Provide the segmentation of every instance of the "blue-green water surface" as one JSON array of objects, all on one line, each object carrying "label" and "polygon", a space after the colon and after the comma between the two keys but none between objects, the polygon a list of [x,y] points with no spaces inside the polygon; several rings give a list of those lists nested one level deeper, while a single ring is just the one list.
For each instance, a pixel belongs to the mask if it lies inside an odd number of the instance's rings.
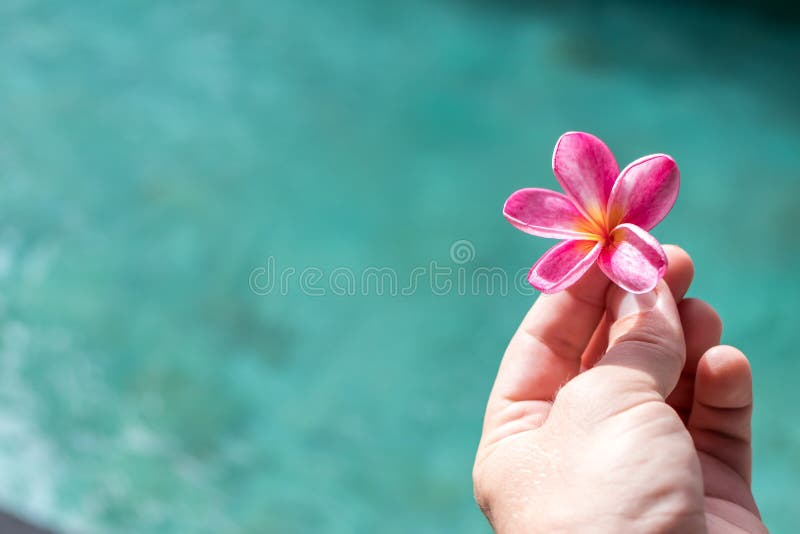
[{"label": "blue-green water surface", "polygon": [[[795,343],[800,295],[800,111],[797,62],[800,42],[795,26],[747,12],[612,4],[533,7],[518,2],[418,1],[70,1],[4,0],[0,5],[0,505],[69,533],[485,533],[489,529],[472,501],[470,471],[486,397],[505,344],[533,296],[439,293],[424,283],[409,295],[308,295],[296,276],[304,269],[391,267],[404,278],[433,261],[454,268],[449,249],[456,240],[468,240],[476,254],[459,267],[497,266],[511,273],[526,268],[552,243],[517,232],[502,219],[499,207],[510,192],[523,186],[557,187],[549,167],[553,143],[566,130],[589,130],[607,141],[622,164],[649,152],[669,152],[680,164],[683,185],[676,208],[654,232],[661,241],[682,244],[695,258],[697,273],[692,292],[716,306],[725,322],[724,341],[741,347],[752,359],[756,391],[754,489],[767,523],[776,532],[800,532],[800,426],[796,406],[800,361]],[[251,274],[270,258],[297,271],[286,290],[262,295],[250,289]]]}]

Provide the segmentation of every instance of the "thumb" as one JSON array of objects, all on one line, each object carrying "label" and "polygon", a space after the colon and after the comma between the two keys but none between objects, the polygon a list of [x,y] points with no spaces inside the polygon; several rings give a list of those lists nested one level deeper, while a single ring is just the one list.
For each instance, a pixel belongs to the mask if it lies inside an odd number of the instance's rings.
[{"label": "thumb", "polygon": [[609,349],[596,366],[615,366],[613,390],[619,388],[627,392],[656,393],[665,399],[677,384],[685,361],[685,344],[679,315],[675,301],[666,283],[661,280],[653,291],[643,294],[631,294],[614,285],[607,293],[607,310],[612,321],[609,338]]}]

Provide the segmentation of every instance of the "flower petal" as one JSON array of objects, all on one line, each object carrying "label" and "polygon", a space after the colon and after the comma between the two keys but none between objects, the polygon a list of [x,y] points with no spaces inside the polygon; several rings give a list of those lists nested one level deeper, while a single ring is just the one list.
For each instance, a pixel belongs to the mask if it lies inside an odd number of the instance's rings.
[{"label": "flower petal", "polygon": [[550,190],[534,188],[518,190],[507,199],[502,213],[513,226],[524,232],[542,237],[565,239],[581,239],[592,238],[591,226],[567,196]]},{"label": "flower petal", "polygon": [[528,280],[531,285],[545,293],[552,293],[565,289],[578,281],[597,259],[603,248],[603,242],[583,240],[569,240],[558,244],[547,251],[533,266],[528,275]]},{"label": "flower petal", "polygon": [[661,246],[653,236],[637,226],[632,224],[621,224],[612,231],[608,242],[598,258],[598,265],[610,280],[623,289],[632,293],[644,293],[654,289],[659,280],[665,273],[667,266],[667,257]]},{"label": "flower petal", "polygon": [[561,186],[586,216],[602,224],[604,219],[608,199],[614,183],[619,173],[619,168],[613,155],[607,146],[599,139],[591,134],[580,132],[567,132],[560,137],[555,147],[553,157],[553,171]]},{"label": "flower petal", "polygon": [[608,204],[608,221],[611,228],[621,223],[635,224],[645,230],[650,230],[663,219],[673,206],[678,194],[680,182],[680,174],[676,163],[669,155],[655,154],[638,159],[624,169],[613,186]]}]

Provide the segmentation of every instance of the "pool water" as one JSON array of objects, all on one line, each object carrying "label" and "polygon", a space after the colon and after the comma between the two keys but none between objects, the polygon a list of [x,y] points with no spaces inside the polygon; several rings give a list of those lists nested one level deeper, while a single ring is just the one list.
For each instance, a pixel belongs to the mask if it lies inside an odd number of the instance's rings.
[{"label": "pool water", "polygon": [[[555,139],[566,130],[589,130],[607,141],[622,165],[645,153],[669,152],[682,168],[682,191],[672,214],[653,232],[661,241],[681,244],[694,256],[697,272],[691,294],[712,302],[725,321],[724,341],[741,347],[752,359],[756,389],[754,490],[767,524],[775,533],[800,531],[800,427],[795,396],[800,369],[795,343],[800,297],[800,105],[798,98],[800,39],[796,25],[755,12],[685,6],[567,3],[563,6],[461,0],[321,3],[289,0],[49,2],[6,0],[0,4],[0,475],[0,505],[63,532],[180,533],[485,533],[489,528],[472,501],[470,472],[484,405],[504,345],[534,297],[520,292],[444,291],[425,282],[405,292],[317,290],[337,267],[355,273],[389,266],[405,281],[416,267],[525,269],[552,243],[516,232],[499,214],[507,194],[524,186],[556,187],[549,161]],[[283,290],[252,283],[272,260],[279,270],[295,269]],[[299,279],[302,272],[323,272],[323,283]],[[460,239],[467,256],[450,255]]]}]

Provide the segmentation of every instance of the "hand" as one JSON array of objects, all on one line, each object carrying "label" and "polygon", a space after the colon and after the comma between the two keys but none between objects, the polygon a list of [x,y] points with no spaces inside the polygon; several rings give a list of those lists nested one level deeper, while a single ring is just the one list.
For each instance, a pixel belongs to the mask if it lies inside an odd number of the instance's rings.
[{"label": "hand", "polygon": [[636,296],[612,286],[596,268],[568,291],[539,297],[509,344],[488,402],[483,431],[473,472],[476,499],[497,533],[563,532],[720,532],[766,532],[750,489],[752,388],[750,367],[745,356],[734,347],[720,346],[721,321],[711,306],[697,299],[683,299],[694,275],[691,260],[682,249],[668,246],[669,270],[654,292]]}]

